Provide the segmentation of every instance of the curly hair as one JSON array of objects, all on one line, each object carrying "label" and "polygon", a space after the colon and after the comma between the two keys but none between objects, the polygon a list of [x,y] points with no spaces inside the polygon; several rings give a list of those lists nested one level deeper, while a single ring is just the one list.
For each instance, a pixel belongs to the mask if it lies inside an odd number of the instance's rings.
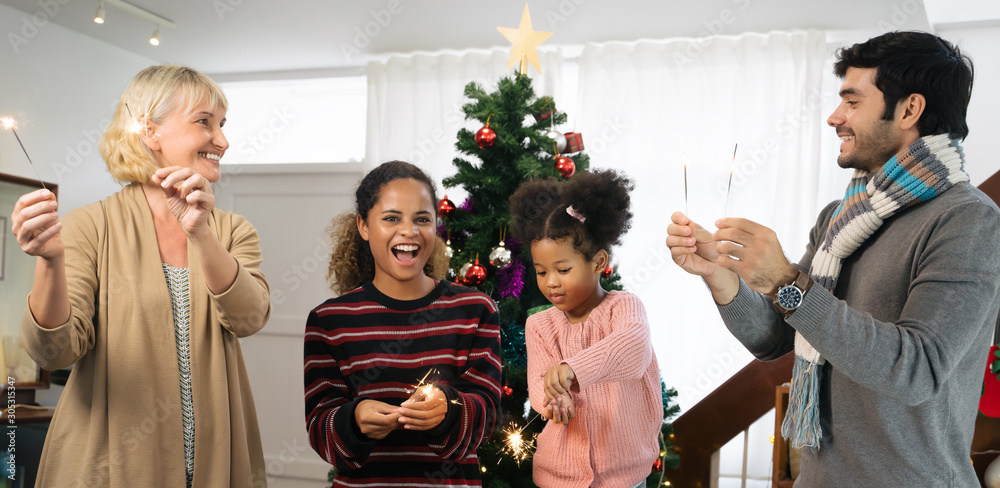
[{"label": "curly hair", "polygon": [[[511,228],[512,235],[522,242],[529,243],[545,239],[558,240],[567,239],[589,262],[600,249],[610,252],[611,246],[621,244],[621,237],[631,228],[630,192],[634,190],[634,184],[625,174],[612,170],[597,170],[592,172],[581,172],[569,180],[560,182],[552,179],[530,181],[522,184],[510,198]],[[583,222],[566,211],[571,205],[575,214],[583,217]]]},{"label": "curly hair", "polygon": [[[382,164],[371,171],[362,179],[355,193],[356,201],[356,210],[343,213],[334,218],[327,230],[332,244],[332,249],[327,278],[333,292],[339,295],[352,290],[364,283],[373,279],[375,275],[375,262],[368,242],[362,238],[357,226],[357,216],[367,221],[368,213],[378,200],[382,187],[393,180],[410,178],[426,184],[430,191],[432,202],[437,202],[434,184],[422,170],[412,164],[400,161],[391,161]],[[432,253],[424,268],[424,273],[437,280],[444,279],[450,262],[444,253],[445,243],[436,237]]]}]

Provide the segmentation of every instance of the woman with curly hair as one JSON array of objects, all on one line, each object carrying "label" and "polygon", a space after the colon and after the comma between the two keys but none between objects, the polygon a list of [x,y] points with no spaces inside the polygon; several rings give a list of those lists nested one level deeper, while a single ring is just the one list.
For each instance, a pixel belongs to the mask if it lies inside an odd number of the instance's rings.
[{"label": "woman with curly hair", "polygon": [[609,259],[609,250],[630,227],[629,192],[635,187],[625,175],[608,170],[579,174],[567,181],[537,180],[523,184],[510,199],[513,236],[529,244],[538,287],[554,306],[527,318],[525,337],[527,347],[529,396],[532,407],[550,420],[538,438],[533,467],[533,481],[541,487],[641,487],[659,451],[658,439],[663,413],[658,366],[651,344],[649,328],[643,304],[633,293],[603,290],[599,282]]},{"label": "woman with curly hair", "polygon": [[304,365],[306,421],[311,447],[336,468],[333,486],[422,486],[441,483],[450,486],[480,486],[480,470],[475,449],[492,434],[498,413],[500,389],[499,329],[497,307],[486,294],[442,280],[448,265],[436,229],[434,185],[424,172],[409,163],[394,161],[380,165],[363,178],[356,192],[356,209],[336,218],[331,230],[332,252],[329,277],[333,291],[342,295],[325,301],[308,315],[305,334]]}]

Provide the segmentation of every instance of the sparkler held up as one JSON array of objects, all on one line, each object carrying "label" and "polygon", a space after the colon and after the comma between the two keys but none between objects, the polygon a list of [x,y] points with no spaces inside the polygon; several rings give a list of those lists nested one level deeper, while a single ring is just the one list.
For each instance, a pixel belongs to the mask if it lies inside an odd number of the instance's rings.
[{"label": "sparkler held up", "polygon": [[30,157],[16,130],[16,121],[12,118],[8,116],[0,118],[0,125],[6,130],[10,130],[14,135],[29,163],[34,171],[39,182],[43,188],[47,190],[47,188],[40,175],[36,167]]},{"label": "sparkler held up", "polygon": [[738,144],[737,142],[734,146],[734,151],[730,168],[729,179],[727,187],[727,191],[724,210],[723,217],[726,217],[728,210],[728,202],[731,189],[732,177],[735,165],[735,160],[737,152]]}]

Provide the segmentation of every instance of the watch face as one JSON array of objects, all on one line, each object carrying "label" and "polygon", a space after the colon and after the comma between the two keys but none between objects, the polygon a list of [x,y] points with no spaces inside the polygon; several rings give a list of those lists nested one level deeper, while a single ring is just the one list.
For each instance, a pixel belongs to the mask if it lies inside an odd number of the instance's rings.
[{"label": "watch face", "polygon": [[777,294],[778,305],[787,310],[792,310],[796,308],[801,304],[803,295],[801,290],[797,287],[793,285],[789,285],[781,288]]}]

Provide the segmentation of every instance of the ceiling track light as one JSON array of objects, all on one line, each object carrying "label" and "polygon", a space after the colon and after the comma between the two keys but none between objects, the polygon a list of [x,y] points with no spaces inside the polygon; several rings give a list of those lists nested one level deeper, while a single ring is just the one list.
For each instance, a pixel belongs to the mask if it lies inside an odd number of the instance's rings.
[{"label": "ceiling track light", "polygon": [[172,29],[177,26],[174,22],[164,17],[138,6],[123,0],[101,0],[100,5],[95,16],[95,23],[104,23],[105,15],[104,4],[106,3],[119,9],[143,19],[148,20],[156,24],[156,29],[150,38],[149,43],[154,46],[160,45],[160,28],[167,28]]},{"label": "ceiling track light", "polygon": [[98,24],[103,24],[105,21],[105,15],[104,2],[105,1],[101,0],[98,8],[95,14],[94,22]]}]

